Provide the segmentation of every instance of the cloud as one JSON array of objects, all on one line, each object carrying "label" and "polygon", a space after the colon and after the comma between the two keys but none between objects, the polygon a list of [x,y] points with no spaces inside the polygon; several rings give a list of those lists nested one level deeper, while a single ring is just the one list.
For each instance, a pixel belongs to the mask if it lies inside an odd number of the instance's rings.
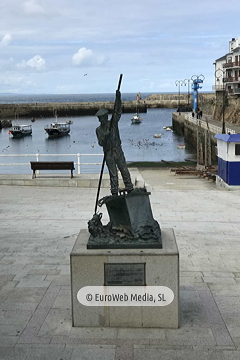
[{"label": "cloud", "polygon": [[46,63],[44,59],[39,55],[35,55],[34,57],[27,61],[23,60],[22,61],[21,63],[17,64],[17,67],[21,69],[28,69],[40,71],[45,70],[45,63]]},{"label": "cloud", "polygon": [[1,47],[2,46],[6,46],[10,44],[9,43],[12,41],[12,37],[11,34],[5,34],[2,38],[0,42]]},{"label": "cloud", "polygon": [[106,58],[100,55],[95,55],[91,49],[87,49],[84,47],[82,48],[80,48],[77,53],[74,54],[72,58],[73,65],[81,67],[89,67],[100,66],[104,64],[107,60]]},{"label": "cloud", "polygon": [[44,8],[40,5],[39,5],[37,0],[28,0],[23,3],[23,9],[25,13],[30,15],[35,14],[44,14],[45,12]]}]

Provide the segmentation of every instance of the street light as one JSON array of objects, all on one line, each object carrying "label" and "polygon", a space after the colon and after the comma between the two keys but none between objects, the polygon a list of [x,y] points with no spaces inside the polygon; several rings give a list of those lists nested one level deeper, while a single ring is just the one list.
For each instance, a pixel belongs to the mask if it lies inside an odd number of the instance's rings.
[{"label": "street light", "polygon": [[190,99],[190,95],[189,86],[191,79],[184,79],[185,86],[186,84],[186,80],[188,83],[188,112],[189,110],[190,104],[189,106]]},{"label": "street light", "polygon": [[[225,71],[220,68],[219,68],[215,71],[215,75],[216,81],[220,81],[220,78],[222,78],[222,94],[223,92],[222,101],[222,134],[224,134],[226,133],[225,122],[224,116],[225,114],[225,97],[226,89],[223,84],[224,83],[224,79]],[[217,74],[218,72],[218,76]]]},{"label": "street light", "polygon": [[180,116],[180,85],[181,86],[186,86],[186,85],[183,80],[176,80],[175,83],[177,87],[178,85],[179,89],[179,92],[178,90],[179,95],[178,110]]}]

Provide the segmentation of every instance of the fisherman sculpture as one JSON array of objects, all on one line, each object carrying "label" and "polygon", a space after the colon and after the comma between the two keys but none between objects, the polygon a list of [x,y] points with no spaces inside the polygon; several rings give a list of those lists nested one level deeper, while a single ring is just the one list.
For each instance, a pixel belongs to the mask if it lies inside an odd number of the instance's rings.
[{"label": "fisherman sculpture", "polygon": [[[103,147],[104,155],[99,181],[93,218],[88,221],[88,228],[90,235],[87,245],[87,249],[120,248],[136,249],[137,248],[162,248],[161,233],[159,225],[153,218],[149,197],[150,194],[145,187],[133,189],[133,186],[122,148],[118,125],[122,112],[122,106],[120,88],[122,77],[121,73],[119,80],[112,117],[108,121],[108,110],[104,109],[100,109],[96,114],[99,120],[100,124],[96,129],[96,133],[99,145]],[[110,179],[111,195],[99,199],[102,178],[105,162],[109,171]],[[104,226],[101,221],[103,215],[97,211],[97,208],[106,205],[110,221]],[[125,188],[119,189],[118,169],[121,173]]]},{"label": "fisherman sculpture", "polygon": [[105,159],[109,172],[110,177],[111,195],[118,195],[119,188],[118,173],[118,169],[120,170],[124,184],[125,184],[125,190],[129,193],[133,190],[133,186],[130,175],[122,148],[118,125],[122,112],[121,92],[117,89],[114,110],[113,114],[110,121],[108,119],[108,110],[104,109],[100,109],[96,114],[100,122],[100,126],[96,128],[96,133],[99,145],[103,147],[104,155]]}]

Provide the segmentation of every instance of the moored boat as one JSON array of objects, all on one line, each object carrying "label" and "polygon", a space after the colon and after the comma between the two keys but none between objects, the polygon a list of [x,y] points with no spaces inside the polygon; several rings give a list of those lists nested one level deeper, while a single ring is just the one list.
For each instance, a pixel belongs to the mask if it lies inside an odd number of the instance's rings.
[{"label": "moored boat", "polygon": [[70,124],[64,123],[55,122],[50,125],[45,126],[44,129],[46,133],[47,133],[49,137],[59,137],[64,136],[69,134],[70,130]]},{"label": "moored boat", "polygon": [[136,114],[133,114],[135,115],[131,118],[132,124],[139,124],[144,120],[140,117],[138,105],[140,100],[141,100],[141,94],[139,93],[137,94],[136,109]]},{"label": "moored boat", "polygon": [[25,136],[32,135],[32,125],[13,125],[9,130],[8,132],[10,135],[11,133],[14,138],[19,138]]},{"label": "moored boat", "polygon": [[56,137],[61,137],[69,134],[70,130],[70,123],[67,122],[61,123],[57,121],[57,111],[55,111],[54,114],[56,120],[55,121],[55,122],[51,124],[44,127],[45,132],[49,135],[47,136],[51,138]]},{"label": "moored boat", "polygon": [[132,124],[137,124],[141,123],[143,119],[140,117],[139,113],[137,113],[131,118]]},{"label": "moored boat", "polygon": [[185,145],[183,144],[179,144],[178,147],[180,149],[185,149]]},{"label": "moored boat", "polygon": [[161,134],[154,134],[153,137],[156,138],[161,138]]}]

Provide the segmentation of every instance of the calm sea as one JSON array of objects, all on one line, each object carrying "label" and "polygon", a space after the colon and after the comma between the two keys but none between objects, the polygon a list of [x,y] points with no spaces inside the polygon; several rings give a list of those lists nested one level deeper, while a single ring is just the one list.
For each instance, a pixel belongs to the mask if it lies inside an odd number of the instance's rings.
[{"label": "calm sea", "polygon": [[[99,123],[98,119],[94,116],[79,116],[77,117],[71,117],[72,123],[70,134],[61,138],[55,139],[49,139],[45,133],[44,126],[53,122],[55,118],[38,118],[33,124],[30,119],[22,118],[18,120],[18,124],[31,124],[33,129],[32,136],[16,139],[12,138],[8,133],[8,128],[3,128],[0,132],[0,164],[9,164],[6,166],[0,165],[0,172],[4,174],[31,174],[30,166],[29,162],[36,160],[36,154],[45,155],[40,157],[41,161],[60,160],[73,160],[76,164],[77,160],[76,154],[87,154],[92,156],[82,156],[81,162],[88,163],[100,163],[103,158],[93,154],[102,154],[102,149],[98,144],[96,139],[95,130]],[[166,131],[162,127],[172,125],[172,113],[177,109],[164,109],[148,109],[147,113],[142,113],[143,123],[135,125],[131,125],[131,118],[134,114],[122,114],[119,124],[123,150],[127,161],[159,161],[163,160],[168,161],[185,161],[186,158],[195,158],[196,156],[194,149],[184,142],[184,138],[171,131]],[[0,95],[0,103],[59,102],[98,101],[114,101],[114,94],[83,94],[81,95]],[[99,173],[100,169],[100,165],[86,165],[81,167],[82,173]],[[122,94],[122,100],[136,100],[136,94]],[[185,149],[179,149],[177,144],[186,144]],[[58,119],[61,123],[70,118],[59,118]],[[154,134],[162,134],[160,138],[154,138]],[[151,94],[142,94],[142,98],[146,97]],[[22,155],[24,156],[13,157],[9,155]],[[11,164],[27,164],[20,166]],[[63,154],[71,155],[66,157]],[[13,119],[13,124],[16,123]]]}]

